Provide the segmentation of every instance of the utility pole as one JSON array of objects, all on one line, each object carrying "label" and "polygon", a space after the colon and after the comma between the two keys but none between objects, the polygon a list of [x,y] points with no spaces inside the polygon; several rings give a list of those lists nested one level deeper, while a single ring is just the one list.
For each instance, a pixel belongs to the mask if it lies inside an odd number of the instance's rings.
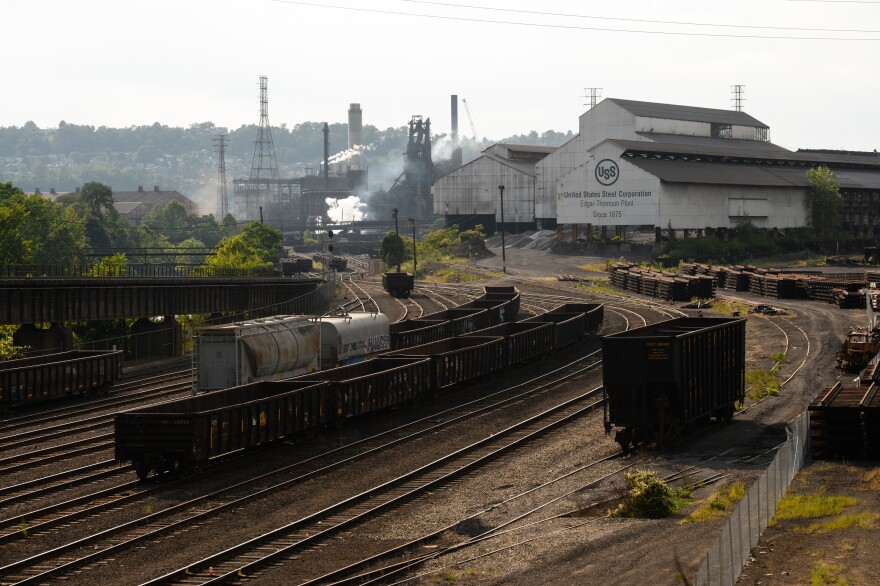
[{"label": "utility pole", "polygon": [[[401,240],[399,235],[398,216],[398,208],[393,208],[393,217],[395,224],[395,234],[399,242]],[[402,248],[400,252],[397,256],[397,272],[401,272],[401,264]]]},{"label": "utility pole", "polygon": [[498,187],[500,194],[501,218],[501,225],[502,247],[502,265],[503,273],[507,274],[506,273],[506,261],[505,242],[504,219],[503,194],[505,189],[505,185],[499,185]]},{"label": "utility pole", "polygon": [[415,278],[417,267],[417,260],[416,237],[416,227],[414,218],[409,218],[412,228],[413,248],[413,277]]}]

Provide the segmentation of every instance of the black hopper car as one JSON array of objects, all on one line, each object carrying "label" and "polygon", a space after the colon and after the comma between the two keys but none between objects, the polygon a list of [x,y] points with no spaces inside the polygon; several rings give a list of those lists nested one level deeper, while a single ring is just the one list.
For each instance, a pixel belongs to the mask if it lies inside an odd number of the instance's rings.
[{"label": "black hopper car", "polygon": [[0,363],[0,411],[4,411],[10,407],[42,401],[92,393],[105,393],[111,390],[115,382],[121,378],[122,370],[122,351],[69,351],[59,353],[6,361]]},{"label": "black hopper car", "polygon": [[414,275],[405,272],[390,271],[383,273],[382,282],[384,290],[394,297],[405,298],[409,296],[414,287]]},{"label": "black hopper car", "polygon": [[281,271],[283,276],[287,277],[302,273],[311,272],[313,269],[313,260],[308,258],[296,256],[296,257],[281,259],[280,264]]},{"label": "black hopper car", "polygon": [[695,423],[714,417],[718,420],[729,420],[733,415],[736,403],[743,401],[745,389],[745,318],[704,318],[682,317],[606,336],[602,340],[603,362],[603,380],[606,397],[605,426],[606,434],[619,427],[615,439],[627,453],[633,445],[656,442],[660,448],[671,444]]},{"label": "black hopper car", "polygon": [[320,263],[323,265],[325,269],[340,271],[343,271],[347,269],[347,259],[342,257],[323,254],[317,254],[313,256],[313,261]]},{"label": "black hopper car", "polygon": [[[212,459],[245,448],[271,443],[296,434],[308,434],[328,426],[337,426],[347,420],[450,391],[458,385],[497,375],[512,365],[522,363],[554,350],[559,339],[568,345],[582,339],[601,322],[602,305],[585,303],[580,314],[569,308],[563,318],[517,325],[492,319],[515,319],[520,294],[513,287],[485,295],[484,302],[495,295],[488,307],[471,307],[460,315],[448,315],[446,319],[431,319],[421,327],[399,333],[392,351],[365,362],[316,372],[278,382],[261,382],[229,388],[190,398],[174,400],[117,414],[115,423],[116,459],[121,462],[131,462],[142,479],[153,470],[198,470]],[[454,337],[448,333],[458,330],[459,335],[474,331],[474,336]],[[467,329],[479,325],[494,328],[483,332]],[[437,332],[447,333],[442,339],[433,339]],[[421,344],[403,347],[404,340]],[[421,329],[425,335],[413,335]]]}]

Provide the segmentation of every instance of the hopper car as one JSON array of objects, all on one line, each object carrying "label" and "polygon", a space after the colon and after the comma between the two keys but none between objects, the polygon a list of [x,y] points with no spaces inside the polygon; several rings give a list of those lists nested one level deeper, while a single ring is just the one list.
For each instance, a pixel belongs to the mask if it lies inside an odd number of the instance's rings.
[{"label": "hopper car", "polygon": [[635,444],[656,442],[659,447],[670,445],[693,424],[713,417],[717,420],[728,420],[734,415],[735,403],[743,401],[745,389],[745,318],[709,318],[682,317],[602,337],[604,391],[607,399],[605,410],[605,430],[609,435],[613,428],[618,428],[615,439],[626,453]]},{"label": "hopper car", "polygon": [[405,272],[389,271],[382,274],[382,283],[384,290],[394,297],[404,298],[408,297],[414,288],[414,275]]},{"label": "hopper car", "polygon": [[8,408],[37,402],[91,393],[102,393],[109,392],[122,375],[122,351],[69,351],[60,353],[18,359],[0,362],[0,411],[4,411]]},{"label": "hopper car", "polygon": [[[492,334],[449,338],[404,349],[396,349],[364,362],[313,372],[279,382],[257,382],[120,413],[116,417],[116,459],[121,462],[131,462],[141,478],[153,471],[197,470],[215,457],[249,447],[274,442],[289,435],[308,434],[327,426],[337,426],[347,420],[451,391],[458,386],[498,374],[510,366],[530,360],[553,349],[560,323],[544,322],[524,325],[496,324]],[[587,335],[586,325],[580,323],[577,340]],[[208,403],[197,400],[215,396],[222,397]],[[311,405],[307,412],[296,405]],[[171,450],[170,441],[180,441]],[[573,312],[566,312],[565,323]],[[485,308],[476,311],[488,313]]]}]

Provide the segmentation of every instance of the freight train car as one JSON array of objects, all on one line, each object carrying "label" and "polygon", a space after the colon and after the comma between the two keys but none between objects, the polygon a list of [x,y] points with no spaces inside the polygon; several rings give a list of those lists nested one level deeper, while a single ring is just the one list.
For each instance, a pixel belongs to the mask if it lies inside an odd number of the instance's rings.
[{"label": "freight train car", "polygon": [[298,274],[313,271],[313,263],[312,259],[301,257],[284,258],[280,262],[281,271],[283,276],[288,277]]},{"label": "freight train car", "polygon": [[197,383],[198,390],[218,390],[262,380],[278,380],[314,371],[319,368],[320,339],[320,329],[317,323],[305,316],[277,316],[268,318],[199,328],[194,331],[195,348],[194,357],[198,372]]},{"label": "freight train car", "polygon": [[329,382],[278,381],[263,381],[191,397],[164,402],[115,414],[115,459],[122,463],[131,462],[139,478],[145,479],[151,471],[187,472],[198,469],[214,458],[239,450],[269,443],[297,433],[314,429],[331,421],[332,405]]},{"label": "freight train car", "polygon": [[733,416],[735,403],[744,399],[745,355],[745,319],[731,318],[704,318],[682,317],[602,337],[603,379],[606,397],[605,425],[606,433],[617,427],[616,439],[626,453],[633,444],[656,442],[660,448],[670,443],[690,425],[713,416],[720,421]]},{"label": "freight train car", "polygon": [[56,399],[93,392],[108,392],[121,377],[122,371],[122,351],[70,351],[59,353],[0,362],[0,412],[10,407],[45,400]]},{"label": "freight train car", "polygon": [[382,274],[382,283],[384,290],[394,297],[404,298],[408,297],[414,288],[414,275],[405,272],[389,271]]},{"label": "freight train car", "polygon": [[389,320],[385,314],[365,312],[344,312],[316,318],[320,328],[320,370],[351,364],[365,360],[367,356],[390,350]]},{"label": "freight train car", "polygon": [[878,396],[879,385],[873,382],[867,386],[844,387],[839,380],[832,386],[823,390],[809,406],[810,426],[813,456],[818,459],[844,458],[849,459],[877,459],[880,455],[880,396]]},{"label": "freight train car", "polygon": [[[241,391],[232,388],[201,396],[222,395],[217,403],[187,403],[190,399],[181,399],[119,414],[116,419],[117,459],[134,463],[139,475],[144,476],[152,470],[199,468],[215,456],[242,448],[269,442],[284,434],[314,431],[319,428],[437,394],[459,385],[501,372],[510,364],[536,357],[536,345],[547,344],[546,351],[552,351],[556,336],[547,336],[546,331],[553,328],[552,323],[536,323],[521,327],[517,325],[497,332],[504,336],[481,336],[455,337],[381,355],[373,360],[303,375],[290,380],[305,385],[290,391],[278,391],[267,383],[251,384],[237,389],[256,388],[269,390]],[[295,405],[312,405],[307,414]],[[311,388],[311,384],[325,384],[321,391]],[[282,403],[267,403],[284,394]],[[467,310],[487,313],[486,309]],[[573,319],[567,312],[565,322]]]}]

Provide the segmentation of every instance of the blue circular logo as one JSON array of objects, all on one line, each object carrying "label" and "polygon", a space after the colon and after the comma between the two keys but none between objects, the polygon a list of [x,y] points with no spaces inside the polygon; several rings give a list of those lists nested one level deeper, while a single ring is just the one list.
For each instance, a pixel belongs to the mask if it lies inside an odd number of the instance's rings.
[{"label": "blue circular logo", "polygon": [[609,186],[615,183],[620,174],[618,164],[614,161],[609,159],[605,159],[598,162],[595,169],[595,176],[597,181],[604,186]]}]

